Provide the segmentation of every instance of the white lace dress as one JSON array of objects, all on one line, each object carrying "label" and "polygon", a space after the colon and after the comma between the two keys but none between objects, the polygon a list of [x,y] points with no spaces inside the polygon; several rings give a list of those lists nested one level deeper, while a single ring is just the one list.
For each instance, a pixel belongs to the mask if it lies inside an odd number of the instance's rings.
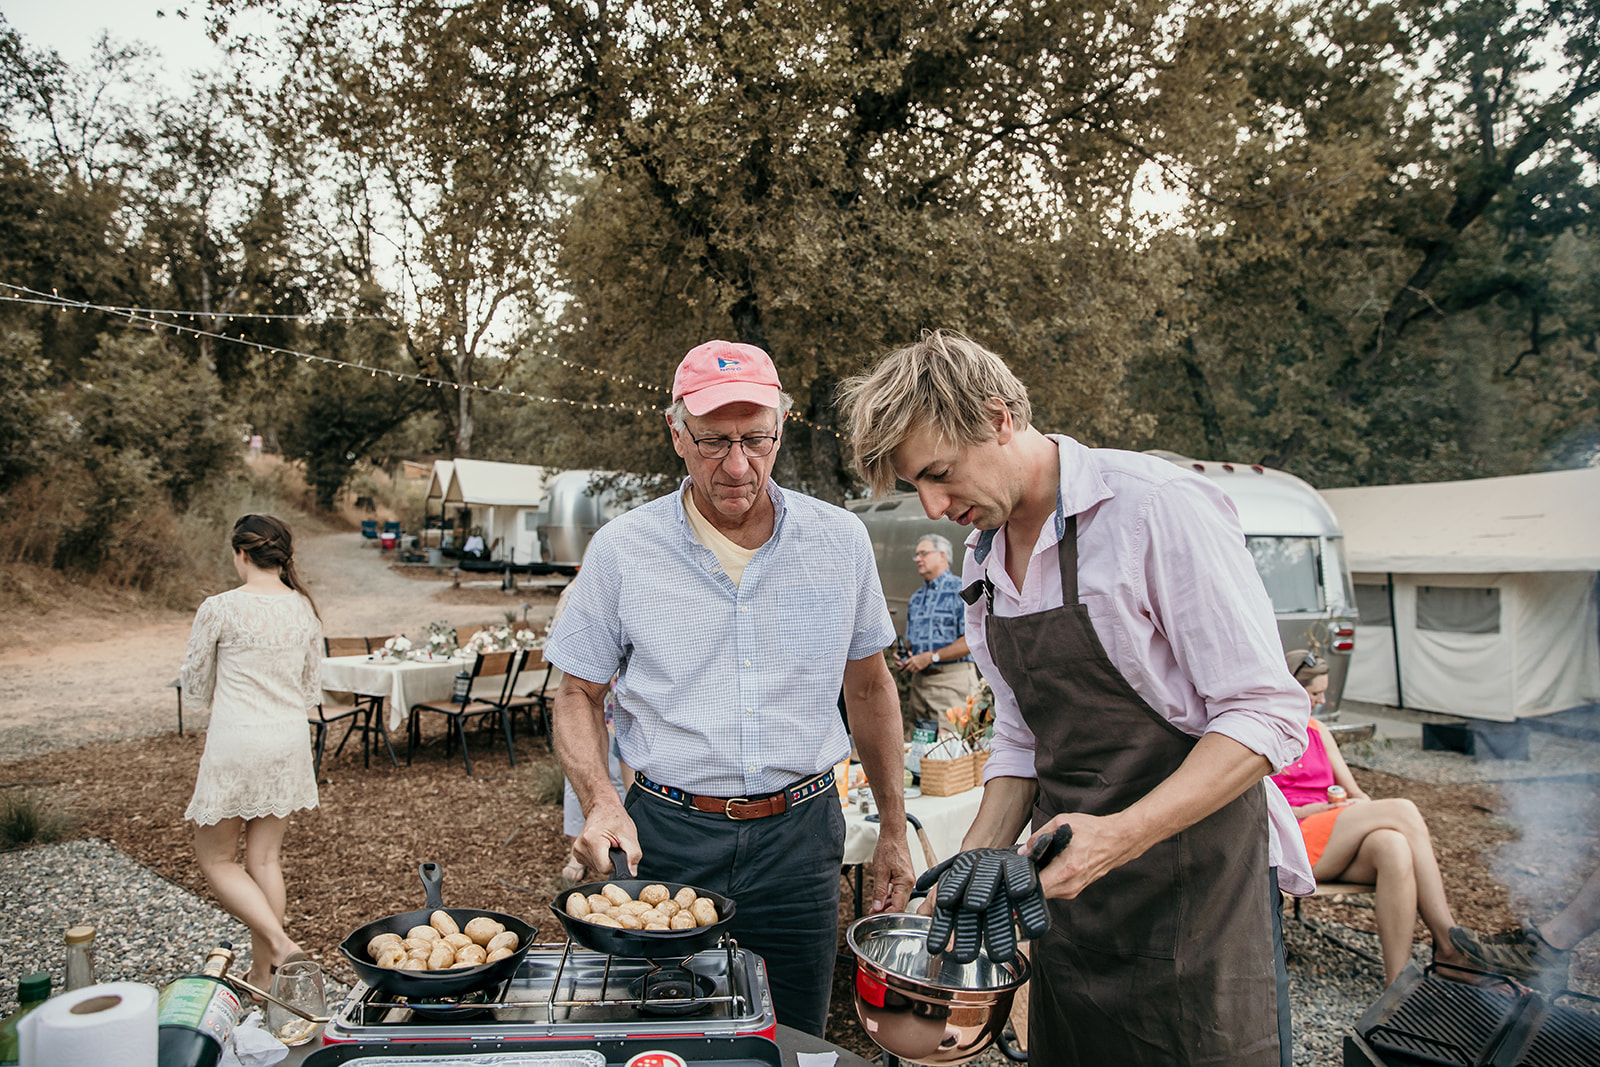
[{"label": "white lace dress", "polygon": [[184,817],[205,826],[233,817],[287,816],[291,811],[313,808],[319,803],[306,718],[320,700],[321,626],[308,600],[299,594],[264,595],[237,588],[206,599],[197,611],[181,676],[184,695],[201,707],[211,706],[211,718],[193,796]]}]

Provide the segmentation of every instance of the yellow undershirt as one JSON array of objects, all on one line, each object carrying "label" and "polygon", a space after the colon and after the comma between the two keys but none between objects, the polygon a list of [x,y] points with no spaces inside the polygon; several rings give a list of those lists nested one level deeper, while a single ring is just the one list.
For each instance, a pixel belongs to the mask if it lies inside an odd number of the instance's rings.
[{"label": "yellow undershirt", "polygon": [[682,493],[685,515],[696,538],[701,544],[712,551],[722,568],[736,586],[740,584],[745,567],[758,549],[748,549],[735,543],[703,517],[699,511],[691,488]]}]

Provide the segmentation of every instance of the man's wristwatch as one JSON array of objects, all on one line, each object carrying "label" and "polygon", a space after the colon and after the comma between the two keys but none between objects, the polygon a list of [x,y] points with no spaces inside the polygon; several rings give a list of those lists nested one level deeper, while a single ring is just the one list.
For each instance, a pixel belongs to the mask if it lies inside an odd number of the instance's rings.
[{"label": "man's wristwatch", "polygon": [[940,657],[939,652],[935,651],[931,653],[931,663],[937,664],[940,663]]}]

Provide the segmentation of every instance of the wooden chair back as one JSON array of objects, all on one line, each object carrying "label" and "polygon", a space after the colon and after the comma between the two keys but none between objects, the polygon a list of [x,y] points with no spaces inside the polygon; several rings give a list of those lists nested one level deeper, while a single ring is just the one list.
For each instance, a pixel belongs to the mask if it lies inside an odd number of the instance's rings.
[{"label": "wooden chair back", "polygon": [[371,650],[368,639],[364,637],[324,637],[325,655],[329,657],[338,657],[362,655],[368,654]]}]

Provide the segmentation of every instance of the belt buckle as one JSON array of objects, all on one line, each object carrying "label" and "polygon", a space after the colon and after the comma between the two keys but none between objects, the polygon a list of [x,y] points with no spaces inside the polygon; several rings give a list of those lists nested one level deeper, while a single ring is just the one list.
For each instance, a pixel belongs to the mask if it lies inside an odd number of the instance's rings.
[{"label": "belt buckle", "polygon": [[748,797],[743,797],[739,798],[729,798],[725,800],[723,815],[731,820],[736,821],[747,821],[740,817],[733,814],[731,809],[734,804],[747,804],[751,802]]}]

